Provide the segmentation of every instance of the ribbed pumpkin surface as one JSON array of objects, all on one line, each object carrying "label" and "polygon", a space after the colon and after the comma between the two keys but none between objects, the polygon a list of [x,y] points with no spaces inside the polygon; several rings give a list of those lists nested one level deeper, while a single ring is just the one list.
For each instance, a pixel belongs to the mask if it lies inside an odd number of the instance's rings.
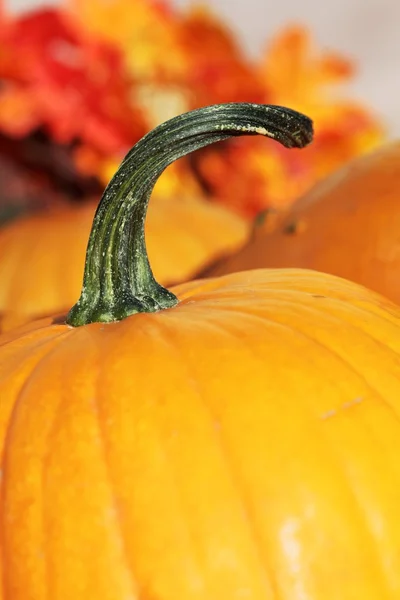
[{"label": "ribbed pumpkin surface", "polygon": [[400,310],[383,298],[346,281],[322,274],[295,270],[260,270],[179,286],[173,290],[182,301],[174,308],[151,314],[139,314],[113,324],[93,324],[75,329],[45,320],[2,336],[0,350],[0,439],[2,443],[2,492],[0,541],[3,584],[2,600],[243,600],[397,600],[400,596]]}]

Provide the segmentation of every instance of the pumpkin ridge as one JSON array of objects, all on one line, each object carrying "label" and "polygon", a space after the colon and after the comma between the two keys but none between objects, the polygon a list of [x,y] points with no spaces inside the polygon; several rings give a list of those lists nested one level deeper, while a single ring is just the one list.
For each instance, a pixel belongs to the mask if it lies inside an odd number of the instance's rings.
[{"label": "pumpkin ridge", "polygon": [[[400,323],[398,323],[399,319],[393,314],[393,319],[389,317],[389,312],[387,309],[383,310],[376,310],[376,306],[359,304],[356,297],[357,304],[352,305],[352,312],[356,313],[364,314],[367,320],[373,310],[374,317],[379,319],[391,326],[399,327]],[[289,306],[296,305],[290,298],[294,296],[314,296],[306,291],[274,288],[270,288],[269,291],[273,297],[268,298],[268,305],[271,306],[273,301],[285,302]],[[361,331],[373,339],[378,344],[385,348],[386,344],[365,329],[358,322],[357,327],[347,319],[348,313],[344,311],[340,315],[340,319],[335,315],[330,314],[325,310],[321,310],[315,306],[303,305],[301,310],[308,311],[312,310],[328,318],[334,317],[341,321],[344,315],[347,322],[351,327]],[[330,297],[326,299],[330,305],[336,305],[340,307],[347,306],[341,297]],[[215,304],[209,307],[211,311],[213,308],[222,309],[229,311],[233,311],[237,308],[220,303],[216,308]],[[400,353],[394,348],[389,348],[393,353],[400,357]],[[214,298],[207,298],[201,300],[205,303]],[[232,300],[232,293],[228,298]],[[246,316],[248,316],[249,312],[245,312]],[[223,294],[219,294],[220,299]],[[184,299],[189,301],[189,297]],[[182,300],[182,304],[186,303]]]},{"label": "pumpkin ridge", "polygon": [[[250,313],[233,308],[227,307],[225,308],[231,313],[237,313],[242,319],[247,317],[250,321],[253,317],[259,320],[265,325],[268,322],[288,330],[298,337],[302,337],[320,346],[323,350],[332,355],[341,363],[352,371],[356,376],[360,378],[371,391],[379,397],[381,397],[381,395],[375,387],[367,380],[365,376],[360,373],[356,367],[355,367],[340,355],[337,350],[327,346],[320,340],[300,330],[296,329],[288,324],[274,319],[277,317],[271,318],[267,315],[260,316],[255,313]],[[400,415],[392,408],[397,419],[400,423]],[[398,357],[398,353],[392,350],[390,350],[392,354]],[[326,313],[320,311],[321,314],[327,317]],[[384,345],[377,341],[377,345]],[[363,334],[367,336],[366,332],[362,331]],[[222,306],[217,309],[223,310]],[[302,307],[303,311],[306,307]],[[375,338],[372,338],[375,343]],[[357,330],[359,328],[353,327]]]},{"label": "pumpkin ridge", "polygon": [[[51,420],[48,426],[47,435],[47,443],[45,444],[46,450],[43,455],[42,460],[40,477],[41,477],[40,487],[41,495],[41,536],[42,546],[41,550],[44,556],[44,567],[46,571],[46,579],[48,583],[48,596],[49,600],[53,596],[54,590],[54,575],[52,571],[48,548],[45,540],[47,535],[48,521],[46,513],[46,509],[48,508],[48,502],[46,502],[46,492],[45,483],[46,473],[50,455],[52,451],[52,442],[54,435],[53,433],[59,420],[58,415],[65,399],[64,396],[64,391],[62,388],[59,397],[57,406],[53,408]],[[59,351],[59,345],[54,349]]]},{"label": "pumpkin ridge", "polygon": [[[48,339],[39,345],[39,347],[45,345],[52,344],[51,348],[41,356],[28,373],[26,378],[18,392],[16,392],[15,401],[5,426],[4,442],[1,460],[2,477],[0,482],[1,498],[1,520],[4,521],[4,509],[7,504],[6,499],[7,494],[6,491],[8,453],[12,446],[10,439],[12,439],[14,424],[21,406],[24,400],[23,396],[32,379],[36,374],[38,369],[48,358],[53,352],[57,351],[60,346],[59,338],[63,338],[63,342],[68,340],[74,331],[70,329],[61,333],[54,338]],[[7,552],[5,552],[3,577],[3,583],[6,598],[8,594],[7,573]],[[3,525],[1,528],[1,547],[6,548],[8,544],[7,539],[6,529]],[[45,559],[43,562],[43,568],[47,573],[48,567],[48,563]],[[43,543],[42,548],[44,555],[46,554]]]},{"label": "pumpkin ridge", "polygon": [[[45,352],[38,360],[29,370],[28,379],[25,380],[21,386],[21,387],[16,393],[16,403],[18,402],[20,393],[24,390],[31,376],[33,376],[34,372],[39,364],[43,361],[47,359],[49,352]],[[49,338],[42,340],[37,344],[35,345],[35,349],[40,348],[47,345],[52,345],[49,351],[50,351],[56,347],[58,343],[57,341],[59,337],[64,337],[66,333],[71,333],[68,331],[63,331],[56,336],[49,339]],[[15,357],[12,357],[18,361],[21,358],[13,356]],[[7,430],[8,430],[8,425],[6,426]]]},{"label": "pumpkin ridge", "polygon": [[[182,499],[182,495],[180,487],[171,464],[171,460],[163,438],[160,425],[157,418],[152,414],[151,423],[151,428],[157,439],[157,446],[165,459],[166,470],[168,477],[171,481],[175,496],[178,500],[180,511],[180,524],[190,540],[190,546],[192,549],[197,546],[195,543],[196,539],[189,525],[190,519],[187,513],[187,508],[184,512],[185,504]],[[146,581],[143,585],[143,580],[138,598],[158,598],[158,595],[154,595],[152,591],[148,592],[147,587],[149,583],[154,585],[153,581]],[[198,573],[202,573],[201,563],[197,551],[191,558],[195,565]],[[134,550],[131,563],[133,572],[137,567],[137,548]],[[168,341],[161,337],[157,336],[160,344]],[[102,399],[101,391],[97,401],[97,405]],[[157,324],[152,323],[158,330],[160,324],[158,321]],[[101,408],[99,408],[99,415],[102,414]],[[109,444],[105,441],[106,448]],[[107,440],[107,434],[103,439]],[[102,386],[97,389],[101,390]],[[159,493],[163,493],[160,489]],[[133,397],[133,402],[136,400]]]},{"label": "pumpkin ridge", "polygon": [[[46,352],[40,356],[36,362],[27,369],[27,379],[22,383],[20,388],[15,391],[16,395],[16,399],[11,410],[9,412],[4,424],[4,438],[2,446],[0,461],[0,468],[2,473],[2,477],[0,477],[0,497],[1,495],[1,491],[4,485],[5,478],[5,452],[8,445],[8,440],[10,433],[12,424],[11,421],[14,416],[14,412],[16,409],[19,402],[20,394],[25,388],[28,380],[30,380],[34,373],[38,364],[47,359],[48,352]],[[35,350],[43,347],[51,345],[51,349],[55,348],[57,344],[57,339],[64,336],[67,332],[64,331],[54,338],[42,340],[39,344],[35,345]],[[8,373],[13,370],[14,363],[20,364],[20,356],[13,355],[11,364],[8,364]],[[29,360],[26,356],[23,360]]]},{"label": "pumpkin ridge", "polygon": [[[99,442],[101,447],[110,494],[113,510],[114,517],[120,541],[123,558],[126,566],[126,572],[130,578],[132,593],[132,600],[136,597],[140,600],[140,591],[138,591],[138,583],[134,574],[134,566],[133,561],[129,561],[129,555],[126,538],[124,534],[124,528],[122,523],[121,510],[120,504],[117,498],[116,487],[115,483],[111,474],[110,462],[105,433],[100,416],[101,410],[99,404],[99,400],[98,396],[93,396],[92,404],[94,408],[94,413],[97,425]],[[97,380],[94,383],[94,389],[98,389]]]},{"label": "pumpkin ridge", "polygon": [[[198,546],[196,543],[196,537],[192,527],[189,526],[189,520],[187,517],[188,511],[176,473],[171,464],[169,453],[163,440],[163,436],[159,422],[154,417],[153,422],[153,426],[158,438],[159,446],[162,450],[162,452],[165,457],[165,461],[168,466],[169,475],[173,483],[174,490],[177,497],[182,512],[181,517],[181,522],[191,541],[192,546],[195,550],[193,553],[197,567],[201,573],[203,567]],[[163,336],[163,341],[167,343],[170,348],[171,344]]]},{"label": "pumpkin ridge", "polygon": [[[52,338],[43,340],[42,342],[35,347],[39,348],[43,346],[52,344],[51,348],[49,348],[49,351],[44,353],[34,365],[16,395],[16,401],[13,407],[12,416],[14,419],[14,412],[16,412],[23,398],[21,398],[29,384],[32,378],[36,374],[36,370],[40,368],[41,364],[48,359],[48,358],[53,352],[57,351],[60,346],[59,338],[63,338],[66,342],[73,330],[69,329]],[[12,428],[12,424],[10,421],[7,427],[7,432],[5,438],[7,442],[8,433]]]},{"label": "pumpkin ridge", "polygon": [[[34,337],[38,338],[37,344],[39,345],[42,343],[39,336],[40,332],[45,332],[47,335],[43,343],[47,343],[49,339],[48,333],[49,323],[47,320],[41,325],[36,325],[37,321],[36,320],[35,326],[32,330],[30,327],[31,323],[28,323],[29,329],[25,331],[26,324],[19,327],[12,331],[3,333],[0,337],[0,348],[7,345],[8,346],[14,343],[22,346],[26,343],[34,342]],[[62,335],[67,332],[64,330],[58,334]],[[58,336],[54,335],[51,339],[56,339]]]},{"label": "pumpkin ridge", "polygon": [[[259,560],[260,574],[266,574],[264,583],[272,594],[271,600],[280,600],[281,598],[272,569],[268,569],[268,560],[264,560],[264,554],[255,519],[250,503],[243,493],[243,485],[234,485],[239,479],[238,475],[229,457],[229,453],[227,450],[227,443],[223,438],[220,428],[213,428],[215,442],[220,450],[226,470],[229,474],[229,478],[232,482],[234,491],[241,509],[239,517],[243,516],[243,521],[249,531],[249,539],[252,540],[255,553]],[[201,393],[201,387],[199,383],[199,379],[191,376],[193,364],[189,370],[188,359],[186,356],[184,361],[181,361],[188,384],[209,416],[211,422],[215,422],[217,418],[209,404],[205,400],[206,395]],[[167,335],[163,335],[163,340],[172,350],[179,357],[184,357],[177,344],[171,343],[171,337]],[[228,338],[233,337],[238,338],[222,326],[218,326],[213,323],[213,328],[219,328]],[[164,321],[161,327],[168,329]]]},{"label": "pumpkin ridge", "polygon": [[[362,333],[383,349],[383,350],[388,351],[392,354],[400,361],[400,348],[398,351],[395,347],[388,346],[388,342],[384,342],[367,329],[362,326],[362,321],[356,324],[352,323],[347,312],[343,311],[338,315],[327,314],[326,312],[313,306],[312,310],[330,319],[334,317],[339,321],[346,321],[346,327],[353,329],[357,333]],[[399,327],[400,325],[394,321],[388,319],[386,315],[380,312],[374,312],[374,316],[376,319],[380,319],[385,323]],[[352,305],[353,312],[364,313],[366,321],[371,313],[371,311],[366,310],[363,306],[357,305]],[[330,304],[337,304],[341,307],[344,305],[343,301],[335,298],[330,300]],[[303,306],[303,310],[307,312],[312,308]]]},{"label": "pumpkin ridge", "polygon": [[[386,574],[381,554],[377,548],[378,544],[377,535],[371,528],[371,518],[363,502],[359,498],[359,492],[355,491],[361,486],[354,486],[350,472],[346,461],[343,457],[342,453],[335,450],[335,445],[328,435],[326,428],[315,428],[315,434],[319,436],[325,443],[328,447],[330,455],[333,457],[331,464],[336,466],[336,477],[340,476],[344,483],[348,494],[352,501],[352,503],[355,508],[354,512],[357,517],[364,532],[366,540],[370,539],[376,544],[368,544],[369,551],[373,552],[375,560],[374,563],[379,565],[379,571],[380,581],[383,586]],[[361,426],[367,431],[369,436],[374,437],[370,428],[365,422],[361,422]],[[362,486],[362,494],[366,486]]]},{"label": "pumpkin ridge", "polygon": [[[355,325],[348,321],[346,312],[340,315],[340,319],[335,315],[329,314],[320,309],[303,305],[301,309],[305,312],[316,312],[328,319],[332,320],[334,316],[336,321],[346,321],[346,326],[354,330],[358,334],[362,333],[366,337],[372,340],[375,345],[389,352],[396,359],[396,363],[400,361],[400,356],[399,352],[392,348],[388,348],[377,338],[371,333],[360,327],[359,324]],[[397,412],[393,406],[388,403],[374,385],[369,382],[364,375],[362,375],[358,369],[348,362],[347,358],[343,358],[339,352],[339,351],[327,346],[320,340],[310,335],[296,329],[295,332],[306,336],[306,337],[327,350],[337,357],[352,370],[355,374],[359,376],[374,393],[378,397],[384,402],[391,411],[396,420],[400,423],[400,412]]]},{"label": "pumpkin ridge", "polygon": [[192,296],[196,294],[205,294],[210,292],[212,293],[218,289],[218,279],[216,276],[215,278],[205,279],[196,279],[184,284],[179,285],[178,297],[181,304],[191,300]]},{"label": "pumpkin ridge", "polygon": [[[329,291],[335,295],[329,295],[329,300],[346,301],[350,294],[353,300],[366,305],[364,308],[369,314],[372,310],[375,314],[380,314],[382,318],[392,323],[399,323],[400,319],[397,313],[395,304],[377,292],[372,291],[360,285],[350,289],[347,280],[339,276],[331,275],[302,268],[279,268],[261,267],[256,269],[252,269],[251,273],[268,273],[269,277],[275,274],[285,272],[285,280],[276,279],[266,280],[262,282],[256,281],[257,288],[268,288],[271,292],[288,291],[290,290],[279,286],[286,286],[290,274],[300,283],[300,288],[296,289],[292,287],[290,291],[300,293],[312,295],[316,292],[315,281],[316,276],[324,285],[324,281],[329,276],[330,284],[335,283],[335,288]],[[195,295],[211,295],[217,292],[219,297],[225,286],[229,287],[230,294],[234,288],[248,288],[248,283],[244,281],[236,282],[237,276],[246,277],[251,271],[245,270],[235,273],[229,273],[219,276],[215,276],[208,279],[195,279],[188,283],[178,284],[177,293],[181,303],[191,299]],[[311,275],[315,279],[313,288],[303,287],[301,278],[305,278],[306,284]],[[222,281],[227,282],[224,286],[220,285]],[[368,299],[365,297],[368,292]]]},{"label": "pumpkin ridge", "polygon": [[[387,569],[385,569],[382,553],[377,550],[380,545],[377,533],[372,528],[373,514],[376,504],[375,499],[373,508],[368,510],[367,506],[371,499],[363,503],[359,496],[365,494],[365,485],[354,485],[352,481],[352,475],[348,466],[348,463],[342,453],[336,449],[338,447],[327,434],[327,428],[318,428],[318,434],[328,447],[331,454],[334,459],[331,463],[338,466],[336,470],[344,482],[348,492],[351,496],[353,505],[356,507],[356,513],[367,537],[371,539],[374,543],[368,545],[369,551],[373,551],[375,561],[373,562],[379,565],[379,574],[382,587],[385,583],[389,574],[386,573]],[[377,439],[367,422],[363,421],[359,424],[367,433],[368,431],[368,437]],[[382,399],[384,404],[387,404],[378,393],[377,396]],[[400,484],[400,477],[396,477],[399,484]],[[396,414],[398,423],[398,418]]]}]

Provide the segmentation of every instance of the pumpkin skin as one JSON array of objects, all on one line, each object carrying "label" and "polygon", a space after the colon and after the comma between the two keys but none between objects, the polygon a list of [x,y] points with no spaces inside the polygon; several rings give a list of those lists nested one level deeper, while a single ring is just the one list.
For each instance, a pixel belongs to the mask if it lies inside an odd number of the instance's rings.
[{"label": "pumpkin skin", "polygon": [[[21,322],[44,315],[49,315],[64,310],[73,304],[79,296],[87,242],[96,206],[93,201],[76,207],[71,206],[18,220],[0,230],[0,313],[4,313],[2,327],[3,331]],[[243,245],[249,234],[249,228],[245,220],[223,207],[207,201],[199,195],[182,195],[178,197],[158,195],[150,205],[147,222],[147,246],[155,275],[163,285],[189,280],[209,260],[227,252],[233,252]]]},{"label": "pumpkin skin", "polygon": [[267,215],[265,223],[256,229],[250,241],[236,253],[220,260],[202,271],[201,275],[210,277],[247,269],[266,267],[285,267],[308,268],[333,274],[359,283],[388,297],[400,304],[400,212],[399,208],[400,190],[400,141],[383,146],[380,150],[355,160],[318,184],[286,213],[279,215]]},{"label": "pumpkin skin", "polygon": [[0,414],[2,449],[1,547],[4,600],[85,599],[118,600],[140,597],[158,600],[193,599],[328,600],[340,600],[398,598],[400,591],[400,468],[398,460],[400,399],[400,309],[376,294],[332,276],[299,270],[259,270],[181,285],[173,290],[181,300],[176,307],[155,313],[134,315],[118,323],[98,323],[76,328],[45,319],[3,336],[0,348]]}]

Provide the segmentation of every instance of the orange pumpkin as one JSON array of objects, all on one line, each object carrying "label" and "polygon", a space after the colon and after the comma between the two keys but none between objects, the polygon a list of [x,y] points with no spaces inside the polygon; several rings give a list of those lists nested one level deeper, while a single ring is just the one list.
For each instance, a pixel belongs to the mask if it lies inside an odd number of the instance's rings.
[{"label": "orange pumpkin", "polygon": [[203,270],[202,275],[215,276],[253,268],[270,267],[285,267],[308,268],[340,276],[364,285],[400,303],[400,209],[400,141],[383,146],[380,150],[355,160],[315,186],[313,190],[302,198],[285,214],[267,214],[264,224],[255,228],[254,234],[246,246],[234,254]]},{"label": "orange pumpkin", "polygon": [[[79,294],[86,247],[96,206],[91,202],[77,207],[71,206],[18,220],[0,230],[0,313],[4,313],[2,325],[3,331],[19,322],[63,310],[74,303]],[[209,260],[229,251],[233,252],[243,245],[248,236],[248,226],[243,219],[223,207],[209,202],[198,194],[189,193],[178,197],[159,194],[150,207],[147,223],[147,243],[155,274],[163,285],[187,280]]]},{"label": "orange pumpkin", "polygon": [[400,397],[400,309],[368,290],[332,276],[299,270],[262,270],[180,285],[169,292],[155,282],[144,249],[144,211],[155,178],[169,160],[225,136],[256,132],[274,137],[286,145],[303,145],[311,139],[311,124],[305,117],[278,107],[235,104],[204,108],[168,121],[138,143],[106,190],[95,218],[88,247],[82,295],[67,317],[33,323],[0,338],[0,438],[2,442],[1,515],[0,546],[3,600],[124,600],[142,597],[154,600],[290,600],[305,598],[312,600],[397,600],[400,588],[400,471],[398,460]]}]

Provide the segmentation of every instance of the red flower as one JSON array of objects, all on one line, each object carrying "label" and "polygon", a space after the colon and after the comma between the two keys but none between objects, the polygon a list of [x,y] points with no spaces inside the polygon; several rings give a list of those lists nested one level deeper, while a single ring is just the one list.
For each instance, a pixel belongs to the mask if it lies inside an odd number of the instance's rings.
[{"label": "red flower", "polygon": [[0,128],[11,135],[22,136],[36,128],[44,127],[57,142],[66,143],[79,140],[106,154],[121,154],[133,144],[147,129],[143,113],[132,103],[132,82],[126,70],[121,52],[110,44],[92,38],[66,14],[59,10],[45,9],[13,19],[2,20],[0,24],[0,75],[2,82],[0,93]]}]

